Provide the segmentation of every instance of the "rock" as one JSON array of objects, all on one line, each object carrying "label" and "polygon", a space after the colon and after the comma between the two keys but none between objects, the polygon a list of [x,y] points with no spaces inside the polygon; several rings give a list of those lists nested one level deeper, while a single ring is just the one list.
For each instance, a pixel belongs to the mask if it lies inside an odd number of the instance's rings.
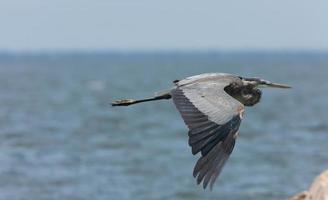
[{"label": "rock", "polygon": [[317,177],[316,178],[312,184],[309,190],[305,192],[303,192],[289,199],[292,200],[328,200],[328,170],[324,172]]},{"label": "rock", "polygon": [[301,193],[296,195],[293,197],[288,200],[306,200],[307,195],[308,197],[308,193],[309,192],[305,191]]}]

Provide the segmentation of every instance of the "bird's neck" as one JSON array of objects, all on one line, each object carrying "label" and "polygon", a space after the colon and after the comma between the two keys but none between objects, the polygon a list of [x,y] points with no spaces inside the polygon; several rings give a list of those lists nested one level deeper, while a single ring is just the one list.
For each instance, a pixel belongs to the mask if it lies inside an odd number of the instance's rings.
[{"label": "bird's neck", "polygon": [[233,83],[231,84],[225,88],[225,90],[229,95],[233,97],[246,106],[252,106],[256,104],[260,101],[261,97],[261,91],[255,87],[254,87],[251,85],[244,85]]}]

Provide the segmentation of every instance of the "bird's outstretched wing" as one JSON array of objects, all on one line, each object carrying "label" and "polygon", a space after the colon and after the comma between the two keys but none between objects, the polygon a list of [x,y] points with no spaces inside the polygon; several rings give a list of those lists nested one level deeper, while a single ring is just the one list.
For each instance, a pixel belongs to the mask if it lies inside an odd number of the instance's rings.
[{"label": "bird's outstretched wing", "polygon": [[211,188],[222,169],[226,161],[234,148],[236,136],[241,122],[242,114],[244,110],[244,106],[238,101],[225,92],[223,89],[233,81],[237,81],[238,77],[223,77],[219,76],[193,82],[194,81],[183,82],[171,91],[171,94],[174,102],[189,130],[189,145],[191,146],[193,155],[201,151],[201,156],[195,165],[193,174],[197,179],[197,183],[200,184],[203,180],[203,187],[206,188],[209,182]]}]

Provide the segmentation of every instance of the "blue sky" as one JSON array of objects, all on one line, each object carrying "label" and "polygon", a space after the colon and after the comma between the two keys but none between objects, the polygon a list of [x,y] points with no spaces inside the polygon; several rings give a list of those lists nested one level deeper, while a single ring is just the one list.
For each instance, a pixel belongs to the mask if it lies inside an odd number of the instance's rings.
[{"label": "blue sky", "polygon": [[22,51],[57,50],[127,50],[131,51],[138,50],[197,50],[224,49],[229,50],[258,49],[328,49],[328,0],[322,0],[235,0],[130,0],[44,0],[0,0],[0,50]]}]

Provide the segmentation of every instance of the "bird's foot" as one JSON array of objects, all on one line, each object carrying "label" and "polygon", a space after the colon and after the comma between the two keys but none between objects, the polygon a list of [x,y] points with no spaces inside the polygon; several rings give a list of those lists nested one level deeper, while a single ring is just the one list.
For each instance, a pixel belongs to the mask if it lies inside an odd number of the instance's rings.
[{"label": "bird's foot", "polygon": [[111,103],[112,106],[127,106],[135,103],[135,100],[131,99],[125,99],[121,100],[117,100]]}]

